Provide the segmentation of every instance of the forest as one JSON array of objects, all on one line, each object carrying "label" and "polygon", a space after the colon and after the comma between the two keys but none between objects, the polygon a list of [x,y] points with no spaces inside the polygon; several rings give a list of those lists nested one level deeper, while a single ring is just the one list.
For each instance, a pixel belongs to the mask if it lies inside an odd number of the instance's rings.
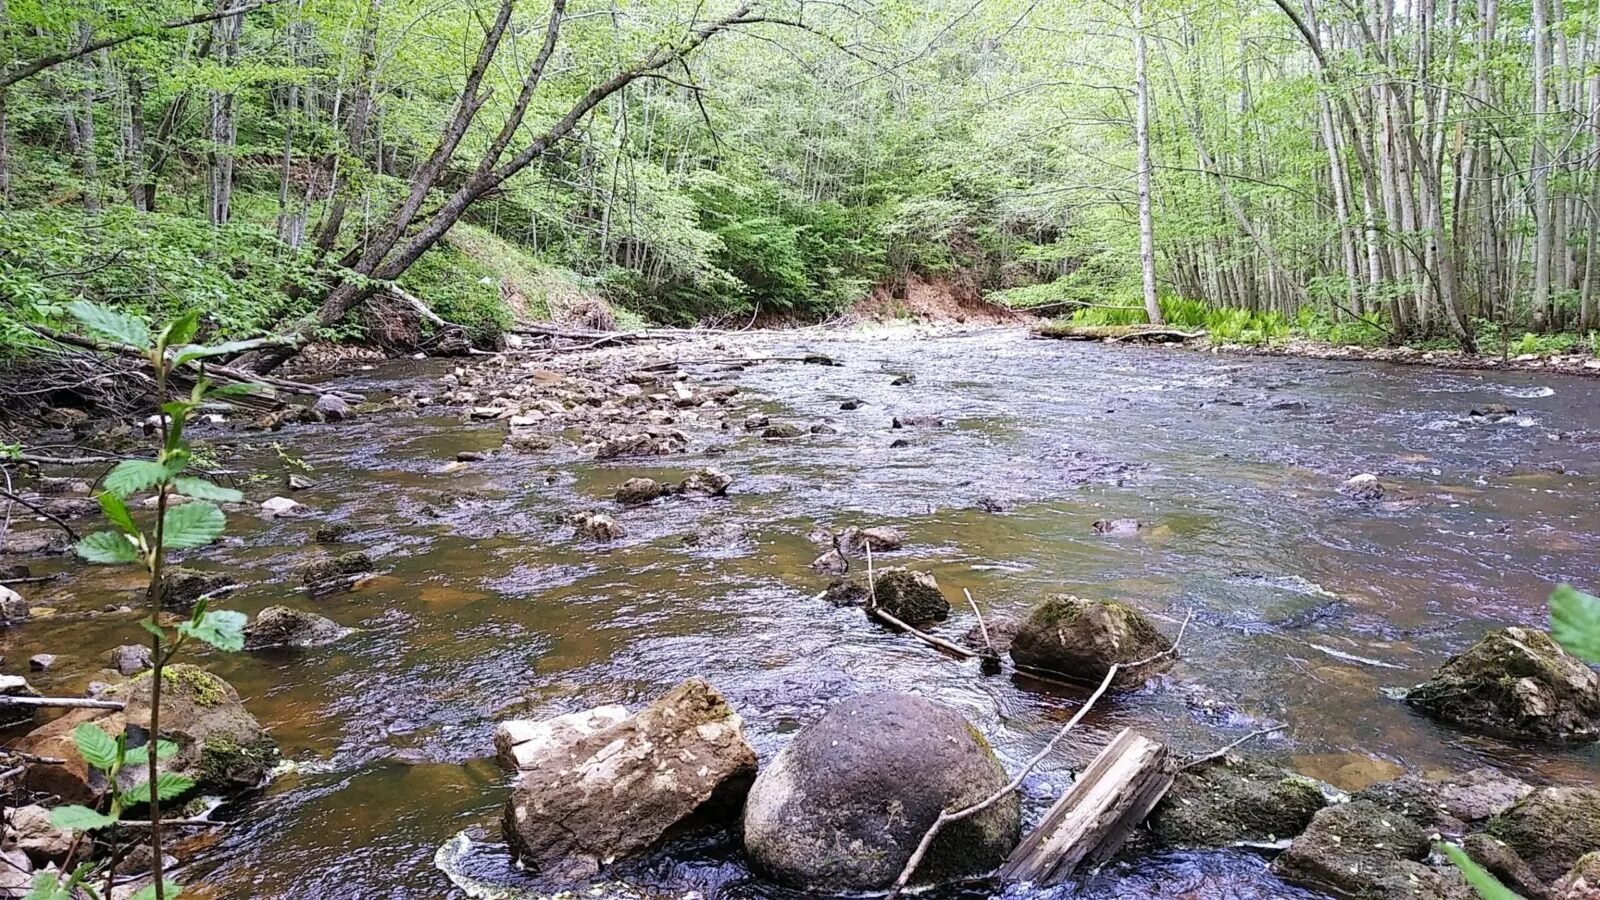
[{"label": "forest", "polygon": [[0,0],[0,900],[427,898],[1102,900],[1594,900],[1600,896],[1600,381],[1600,0],[340,0]]}]

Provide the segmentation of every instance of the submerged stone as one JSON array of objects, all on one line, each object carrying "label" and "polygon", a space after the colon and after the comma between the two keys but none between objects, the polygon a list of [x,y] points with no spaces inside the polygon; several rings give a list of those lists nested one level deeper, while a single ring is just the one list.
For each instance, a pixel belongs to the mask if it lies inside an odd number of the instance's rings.
[{"label": "submerged stone", "polygon": [[1590,742],[1600,739],[1600,677],[1587,664],[1566,652],[1542,631],[1517,626],[1491,631],[1466,652],[1450,658],[1432,679],[1406,692],[1406,703],[1431,717],[1469,730],[1500,737],[1549,742]]}]

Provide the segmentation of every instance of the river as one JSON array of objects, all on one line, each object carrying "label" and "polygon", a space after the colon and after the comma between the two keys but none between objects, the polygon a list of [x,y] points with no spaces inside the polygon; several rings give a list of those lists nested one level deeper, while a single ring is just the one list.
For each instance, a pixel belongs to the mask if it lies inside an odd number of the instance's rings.
[{"label": "river", "polygon": [[[730,698],[763,760],[839,698],[884,688],[920,693],[954,706],[974,721],[1013,772],[1072,714],[1083,694],[978,670],[815,598],[827,580],[810,570],[815,525],[896,524],[910,541],[883,561],[931,569],[959,611],[937,632],[953,639],[974,621],[958,601],[968,588],[988,613],[1022,614],[1039,595],[1057,591],[1132,601],[1171,633],[1193,611],[1179,666],[1143,691],[1105,702],[1024,787],[1030,822],[1063,789],[1069,772],[1124,726],[1138,727],[1182,753],[1205,752],[1272,723],[1285,729],[1252,745],[1303,772],[1351,789],[1402,771],[1499,766],[1536,781],[1595,782],[1595,750],[1527,750],[1433,725],[1391,698],[1496,624],[1542,624],[1550,586],[1564,580],[1593,590],[1600,581],[1600,383],[1579,378],[1268,358],[1032,340],[1015,328],[933,335],[901,331],[756,333],[726,340],[728,355],[831,355],[839,365],[703,363],[693,372],[744,389],[743,404],[781,421],[834,423],[840,432],[775,443],[735,429],[699,438],[691,455],[595,463],[568,452],[504,454],[445,473],[456,451],[498,447],[505,429],[427,410],[228,437],[240,451],[227,464],[270,473],[251,494],[270,495],[288,457],[304,460],[318,486],[299,495],[315,519],[266,521],[235,514],[227,543],[196,558],[247,583],[226,605],[252,612],[272,602],[308,606],[360,631],[332,647],[292,654],[211,656],[204,663],[234,684],[295,765],[259,798],[237,806],[192,874],[204,897],[409,898],[464,896],[435,864],[436,851],[464,829],[496,825],[510,782],[492,759],[491,729],[503,717],[552,715],[606,703],[639,705],[690,675],[706,676]],[[1271,879],[1264,859],[1244,852],[1170,854],[1114,866],[1052,897],[1309,897]],[[137,576],[101,568],[34,602],[63,611],[8,634],[8,660],[39,652],[95,654],[141,635],[131,618],[70,615],[131,599]],[[625,869],[628,880],[661,897],[784,898],[743,867],[735,844],[714,840],[677,846]],[[601,549],[573,542],[564,514],[603,502],[623,479],[641,474],[672,478],[711,462],[736,477],[730,500],[662,503],[618,514],[630,535]],[[318,521],[349,522],[386,572],[353,593],[310,600],[292,579]],[[428,387],[452,362],[398,362],[342,380],[354,389],[380,393]],[[728,550],[687,548],[680,539],[699,524],[740,523],[750,540]],[[1367,506],[1340,497],[1338,483],[1360,471],[1380,475],[1390,500]],[[64,665],[33,678],[49,694],[82,690],[96,667]],[[1091,523],[1122,517],[1147,523],[1135,536],[1098,536]],[[1466,415],[1485,402],[1516,406],[1517,416],[1492,424]],[[468,868],[498,878],[493,846],[474,850]],[[942,417],[946,425],[891,429],[893,416]]]}]

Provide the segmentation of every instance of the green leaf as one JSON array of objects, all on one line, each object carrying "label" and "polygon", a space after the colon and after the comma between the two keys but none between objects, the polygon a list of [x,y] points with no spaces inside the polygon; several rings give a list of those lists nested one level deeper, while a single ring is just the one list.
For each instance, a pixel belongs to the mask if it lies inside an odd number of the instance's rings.
[{"label": "green leaf", "polygon": [[[170,772],[159,772],[156,784],[159,798],[164,801],[175,799],[186,793],[196,785],[195,780],[189,777]],[[150,802],[150,782],[140,782],[123,793],[124,801],[130,805],[142,805]]]},{"label": "green leaf", "polygon": [[209,357],[232,355],[265,347],[285,344],[285,339],[273,337],[227,342],[210,346],[190,345],[179,348],[173,363],[174,367],[181,367],[190,362]]},{"label": "green leaf", "polygon": [[180,633],[196,638],[220,650],[231,652],[236,652],[243,649],[244,641],[244,629],[248,619],[245,614],[235,611],[220,610],[208,612],[197,621],[182,622],[177,626]]},{"label": "green leaf", "polygon": [[78,300],[67,305],[67,311],[84,325],[86,329],[98,337],[144,350],[149,349],[152,345],[151,333],[146,323],[139,319],[84,300]]},{"label": "green leaf", "polygon": [[[126,751],[124,762],[124,767],[145,766],[149,760],[149,743]],[[168,759],[176,755],[180,748],[176,743],[164,740],[159,740],[156,746],[156,759]]]},{"label": "green leaf", "polygon": [[80,540],[75,547],[77,554],[89,562],[106,564],[138,562],[140,558],[137,546],[128,536],[117,532],[106,531],[91,534]]},{"label": "green leaf", "polygon": [[50,821],[53,827],[63,831],[90,831],[107,827],[115,823],[116,819],[84,806],[71,805],[57,807],[50,812]]},{"label": "green leaf", "polygon": [[252,382],[239,382],[212,387],[207,390],[207,395],[221,397],[247,395],[273,396],[276,392],[272,385]]},{"label": "green leaf", "polygon": [[200,478],[189,476],[179,476],[174,479],[174,484],[180,493],[193,499],[221,502],[238,502],[243,500],[243,494],[238,490],[217,485]]},{"label": "green leaf", "polygon": [[169,323],[162,333],[160,342],[168,346],[189,342],[198,331],[200,315],[200,309],[193,309]]},{"label": "green leaf", "polygon": [[225,529],[225,517],[221,510],[211,503],[196,501],[167,508],[163,520],[162,540],[168,549],[191,549],[207,545],[219,538]]},{"label": "green leaf", "polygon": [[24,900],[73,900],[70,891],[63,889],[58,879],[56,871],[47,870],[36,873],[32,882],[31,887]]},{"label": "green leaf", "polygon": [[146,617],[139,622],[140,626],[146,631],[159,639],[164,644],[167,639],[167,634],[162,627],[150,618]]},{"label": "green leaf", "polygon": [[[156,900],[157,895],[154,882],[141,888],[130,896],[128,900]],[[165,898],[176,898],[182,893],[182,886],[177,882],[164,879],[163,884]]]},{"label": "green leaf", "polygon": [[1590,663],[1600,664],[1600,598],[1581,592],[1567,585],[1561,585],[1552,593],[1549,603],[1550,630],[1555,641],[1572,654]]},{"label": "green leaf", "polygon": [[121,531],[129,535],[136,535],[138,530],[127,507],[121,498],[109,491],[103,491],[95,497],[107,519]]},{"label": "green leaf", "polygon": [[92,766],[105,772],[111,771],[117,765],[117,747],[115,742],[101,727],[89,722],[85,722],[78,725],[73,733],[74,743],[81,757]]},{"label": "green leaf", "polygon": [[1460,847],[1441,842],[1434,846],[1460,870],[1466,880],[1483,900],[1524,900],[1521,896],[1507,888],[1492,875],[1476,863]]},{"label": "green leaf", "polygon": [[120,497],[126,498],[134,493],[153,487],[166,481],[170,474],[166,465],[150,460],[122,460],[106,477],[104,481],[105,489]]}]

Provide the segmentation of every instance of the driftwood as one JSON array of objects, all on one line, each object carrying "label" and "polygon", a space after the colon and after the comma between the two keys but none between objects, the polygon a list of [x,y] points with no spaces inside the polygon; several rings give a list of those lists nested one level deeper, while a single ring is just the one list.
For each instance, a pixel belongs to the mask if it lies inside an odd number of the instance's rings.
[{"label": "driftwood", "polygon": [[1121,342],[1128,341],[1155,343],[1182,343],[1204,337],[1204,330],[1191,332],[1157,326],[1143,325],[1113,326],[1087,326],[1048,324],[1033,329],[1033,334],[1038,337],[1063,340]]},{"label": "driftwood", "polygon": [[1130,729],[1124,729],[1109,743],[1049,811],[1039,826],[1022,842],[998,871],[1003,882],[1030,882],[1039,887],[1059,884],[1082,864],[1097,865],[1110,859],[1170,788],[1174,778],[1166,768],[1167,748]]},{"label": "driftwood", "polygon": [[125,709],[125,704],[119,701],[103,700],[84,698],[64,698],[0,695],[0,706],[18,706],[42,708],[94,709],[119,710]]}]

